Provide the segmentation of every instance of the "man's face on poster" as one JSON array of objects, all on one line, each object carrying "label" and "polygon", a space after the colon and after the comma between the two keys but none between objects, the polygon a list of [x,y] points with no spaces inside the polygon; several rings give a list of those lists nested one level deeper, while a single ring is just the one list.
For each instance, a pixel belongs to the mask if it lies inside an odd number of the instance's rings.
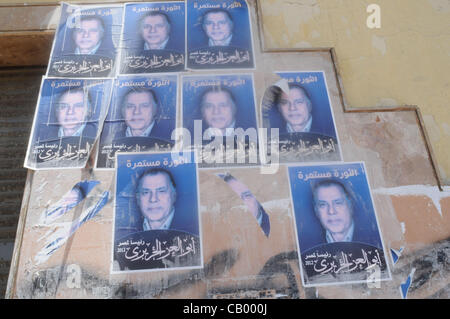
[{"label": "man's face on poster", "polygon": [[125,104],[123,107],[123,113],[126,125],[130,128],[134,135],[138,135],[148,128],[153,121],[156,114],[157,107],[152,95],[150,92],[135,92],[128,94],[124,102]]},{"label": "man's face on poster", "polygon": [[246,205],[249,210],[255,218],[258,216],[259,208],[259,204],[258,202],[247,186],[238,180],[234,179],[230,179],[227,183],[232,190],[239,195]]},{"label": "man's face on poster", "polygon": [[155,222],[163,220],[169,215],[173,208],[176,198],[176,193],[171,184],[169,177],[163,173],[158,173],[154,175],[147,175],[142,178],[141,179],[138,192],[137,202],[141,212],[150,222]]},{"label": "man's face on poster", "polygon": [[289,94],[282,92],[278,107],[283,118],[286,122],[290,124],[292,128],[302,128],[306,125],[309,120],[311,116],[310,107],[308,99],[302,90],[294,87],[289,90]]},{"label": "man's face on poster", "polygon": [[170,26],[166,18],[162,15],[155,15],[153,16],[148,16],[142,20],[140,28],[141,35],[144,40],[150,48],[159,48],[169,37],[170,30]]},{"label": "man's face on poster", "polygon": [[349,200],[340,186],[334,184],[327,186],[321,186],[317,188],[316,193],[315,205],[316,213],[323,227],[331,233],[336,240],[336,236],[345,236],[352,225],[352,207]]},{"label": "man's face on poster", "polygon": [[227,91],[218,91],[216,92],[210,92],[206,93],[203,99],[201,108],[202,114],[204,120],[210,128],[215,128],[223,130],[231,126],[234,120],[235,114],[235,107],[234,103],[229,95]]},{"label": "man's face on poster", "polygon": [[76,45],[79,49],[82,54],[87,54],[91,51],[98,45],[101,40],[103,36],[104,31],[101,23],[96,19],[87,20],[82,20],[79,25],[74,31],[74,40]]},{"label": "man's face on poster", "polygon": [[72,135],[84,122],[86,117],[87,111],[87,104],[85,100],[85,96],[82,92],[78,91],[73,92],[73,93],[69,91],[63,94],[56,105],[56,115],[58,123],[63,129],[66,135]]},{"label": "man's face on poster", "polygon": [[206,34],[213,42],[218,44],[223,41],[227,40],[231,36],[233,28],[233,23],[225,13],[221,12],[212,12],[207,14],[204,18],[203,24],[203,28]]}]

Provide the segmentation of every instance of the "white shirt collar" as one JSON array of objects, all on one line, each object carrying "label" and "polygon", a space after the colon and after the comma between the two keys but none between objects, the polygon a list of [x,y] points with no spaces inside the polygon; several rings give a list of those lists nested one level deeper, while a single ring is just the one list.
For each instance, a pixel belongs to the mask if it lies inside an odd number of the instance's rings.
[{"label": "white shirt collar", "polygon": [[86,126],[86,123],[85,123],[79,127],[79,128],[74,134],[70,135],[65,135],[64,130],[62,126],[59,127],[58,133],[58,137],[63,137],[74,136],[76,137],[81,136],[82,131],[83,131]]},{"label": "white shirt collar", "polygon": [[[92,50],[85,54],[90,55],[91,55],[96,53],[101,44],[101,41],[99,41],[99,42]],[[79,55],[84,54],[86,53],[81,53],[79,47],[76,47],[74,54]]]},{"label": "white shirt collar", "polygon": [[151,49],[147,43],[146,41],[144,44],[144,50],[160,50],[165,49],[166,46],[169,40],[169,36],[160,46],[155,49]]},{"label": "white shirt collar", "polygon": [[[153,121],[144,132],[140,135],[138,136],[143,137],[148,137],[150,134],[153,127],[154,127],[155,121]],[[127,126],[127,127],[125,135],[127,137],[132,137],[135,135],[133,135],[131,130],[130,127]]]},{"label": "white shirt collar", "polygon": [[[174,217],[175,211],[173,207],[171,211],[165,221],[158,229],[162,230],[166,230],[170,228],[171,223]],[[150,224],[147,219],[148,218],[144,218],[143,227],[143,229],[144,231],[153,230]]]},{"label": "white shirt collar", "polygon": [[229,46],[231,42],[231,40],[233,35],[231,34],[228,38],[223,41],[223,44],[218,45],[216,44],[215,43],[210,37],[208,43],[208,44],[210,47],[213,46]]},{"label": "white shirt collar", "polygon": [[[346,235],[342,241],[343,242],[350,242],[353,240],[354,228],[354,224],[353,221]],[[327,243],[334,243],[336,242],[333,237],[331,233],[327,230],[326,233],[326,239]]]},{"label": "white shirt collar", "polygon": [[[310,132],[310,131],[312,124],[312,116],[310,116],[310,118],[307,123],[303,130],[300,132]],[[286,125],[287,132],[290,133],[294,133],[296,132],[288,122]]]}]

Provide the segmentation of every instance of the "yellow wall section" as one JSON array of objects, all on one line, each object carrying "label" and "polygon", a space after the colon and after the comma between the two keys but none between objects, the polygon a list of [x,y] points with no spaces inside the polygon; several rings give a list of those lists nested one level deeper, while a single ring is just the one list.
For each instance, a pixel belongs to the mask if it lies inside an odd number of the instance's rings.
[{"label": "yellow wall section", "polygon": [[[416,105],[420,107],[438,164],[441,176],[445,184],[450,185],[450,10],[450,1],[446,0],[266,0],[260,1],[264,25],[266,48],[305,48],[334,47],[336,50],[347,103],[353,107]],[[366,21],[370,14],[365,11],[370,3],[377,3],[381,8],[381,29],[368,29]]]}]

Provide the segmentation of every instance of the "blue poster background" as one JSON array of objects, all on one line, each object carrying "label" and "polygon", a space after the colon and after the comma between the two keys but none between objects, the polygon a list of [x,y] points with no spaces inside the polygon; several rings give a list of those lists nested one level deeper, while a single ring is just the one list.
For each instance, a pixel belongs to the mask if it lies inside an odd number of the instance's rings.
[{"label": "blue poster background", "polygon": [[[183,126],[190,130],[192,139],[194,136],[194,120],[201,120],[202,118],[200,107],[202,93],[209,88],[222,86],[230,90],[235,98],[237,106],[236,121],[236,128],[240,127],[245,130],[251,127],[257,129],[254,92],[253,85],[253,80],[251,75],[237,75],[200,76],[189,76],[183,77]],[[206,124],[203,122],[203,131],[207,129]]]},{"label": "blue poster background", "polygon": [[[162,122],[167,129],[167,139],[170,140],[171,134],[176,125],[177,95],[177,75],[149,75],[145,76],[123,76],[116,78],[113,89],[111,104],[108,114],[106,118],[101,138],[101,144],[113,140],[114,134],[121,130],[125,130],[125,124],[123,116],[121,112],[121,105],[124,95],[131,89],[140,87],[150,89],[154,91],[158,100],[159,112],[156,119],[157,122]],[[145,85],[126,85],[126,83],[142,83]]]},{"label": "blue poster background", "polygon": [[[352,193],[355,200],[354,215],[355,227],[359,228],[365,235],[366,241],[363,243],[382,249],[382,243],[380,234],[377,225],[376,218],[364,167],[362,163],[353,163],[349,164],[337,164],[309,166],[288,167],[289,178],[291,187],[291,194],[293,203],[299,244],[301,253],[303,254],[314,247],[319,246],[323,243],[322,233],[323,233],[322,227],[314,212],[311,185],[311,181],[322,180],[314,178],[306,181],[298,178],[299,175],[305,179],[309,176],[318,176],[330,173],[332,177],[343,183]],[[356,171],[358,175],[340,179],[344,175],[351,170]]]},{"label": "blue poster background", "polygon": [[[220,0],[216,1],[208,0],[187,0],[187,66],[193,69],[213,69],[254,68],[253,48],[248,6],[244,0]],[[202,26],[203,17],[209,10],[218,9],[225,10],[231,18],[233,25],[232,36],[230,42],[227,46],[209,46],[209,39]]]},{"label": "blue poster background", "polygon": [[[170,36],[167,49],[179,52],[184,53],[185,49],[185,7],[184,2],[166,2],[162,3],[156,2],[154,3],[140,3],[126,4],[125,9],[124,23],[122,43],[124,50],[142,51],[144,47],[144,42],[139,33],[139,21],[146,13],[153,12],[161,12],[167,15],[170,19],[171,27]],[[147,11],[144,9],[151,9],[151,11]]]},{"label": "blue poster background", "polygon": [[[87,8],[75,5],[71,5],[63,3],[61,7],[61,14],[54,41],[53,49],[50,60],[47,72],[47,76],[68,77],[110,77],[114,75],[115,69],[115,62],[122,24],[123,6],[114,6],[104,7],[94,6]],[[79,55],[75,54],[76,47],[72,35],[76,21],[81,17],[91,17],[99,17],[104,23],[105,28],[103,37],[100,46],[95,54],[89,55],[83,54]]]},{"label": "blue poster background", "polygon": [[[249,16],[246,1],[239,0],[201,1],[197,0],[187,0],[187,32],[188,52],[196,49],[208,47],[208,38],[204,32],[202,26],[202,17],[204,13],[213,8],[219,7],[228,11],[232,17],[234,26],[233,38],[238,47],[247,49],[252,51],[252,47]],[[235,6],[237,2],[240,6]]]},{"label": "blue poster background", "polygon": [[175,229],[197,236],[200,234],[199,223],[198,202],[197,181],[197,167],[192,152],[187,152],[186,163],[175,166],[170,153],[144,154],[117,154],[116,198],[115,217],[115,241],[133,232],[127,230],[142,227],[136,223],[143,223],[136,202],[135,196],[138,179],[143,172],[150,167],[136,167],[141,163],[160,163],[151,167],[160,167],[169,171],[173,176],[176,186],[177,197],[174,205],[175,209],[175,213],[182,217],[182,227]]},{"label": "blue poster background", "polygon": [[[52,79],[48,78],[43,81],[40,93],[40,98],[37,112],[35,120],[35,125],[33,135],[33,142],[43,141],[49,130],[53,130],[57,122],[55,112],[55,105],[58,101],[58,96],[70,87],[83,87],[87,89],[91,98],[91,104],[90,106],[91,116],[88,124],[95,125],[97,129],[99,125],[99,119],[106,114],[109,102],[112,80],[108,79],[103,80],[61,79]],[[95,139],[97,132],[93,134],[87,137]]]},{"label": "blue poster background", "polygon": [[[337,138],[337,136],[333,121],[333,118],[324,76],[322,72],[278,72],[277,74],[282,78],[287,79],[289,83],[299,84],[306,89],[310,97],[312,105],[312,115],[316,130],[310,132],[322,134],[335,138]],[[270,126],[269,128],[280,128],[280,130],[286,126],[286,123],[279,112],[276,105],[272,105],[263,116],[267,116],[269,120]]]}]

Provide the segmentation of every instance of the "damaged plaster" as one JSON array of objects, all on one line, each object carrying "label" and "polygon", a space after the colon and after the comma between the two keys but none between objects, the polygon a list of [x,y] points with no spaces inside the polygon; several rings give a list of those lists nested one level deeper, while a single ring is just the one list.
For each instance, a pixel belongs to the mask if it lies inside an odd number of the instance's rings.
[{"label": "damaged plaster", "polygon": [[[450,98],[449,81],[450,65],[449,61],[450,43],[449,23],[450,19],[450,2],[446,0],[399,0],[395,1],[379,0],[375,2],[381,7],[382,29],[369,29],[366,25],[367,14],[366,9],[370,2],[364,1],[343,0],[338,2],[325,0],[298,1],[280,0],[261,1],[265,33],[264,42],[267,48],[335,48],[347,102],[350,107],[373,107],[378,105],[387,106],[417,105],[425,118],[431,116],[435,118],[435,124],[427,120],[425,127],[432,137],[431,144],[438,163],[439,171],[445,185],[450,185],[450,149],[449,145],[450,133],[442,125],[450,123],[450,116],[447,105]],[[380,101],[380,96],[386,98]]]}]

